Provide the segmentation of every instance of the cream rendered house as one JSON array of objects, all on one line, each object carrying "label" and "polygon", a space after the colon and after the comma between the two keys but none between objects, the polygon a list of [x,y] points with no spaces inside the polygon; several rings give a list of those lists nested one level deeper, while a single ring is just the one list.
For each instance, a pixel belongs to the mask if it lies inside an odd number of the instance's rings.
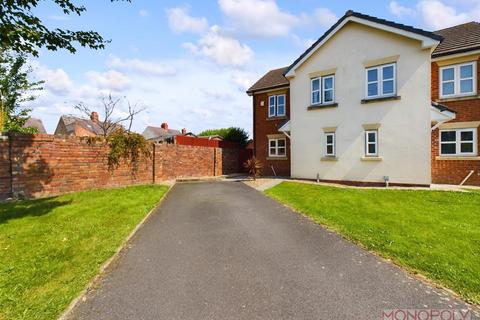
[{"label": "cream rendered house", "polygon": [[360,183],[383,183],[387,180],[391,183],[418,185],[429,185],[431,181],[431,98],[430,94],[431,54],[442,38],[432,33],[354,12],[348,11],[341,19],[287,69],[285,76],[290,82],[290,122],[279,129],[291,138],[291,176],[295,178],[329,180]]}]

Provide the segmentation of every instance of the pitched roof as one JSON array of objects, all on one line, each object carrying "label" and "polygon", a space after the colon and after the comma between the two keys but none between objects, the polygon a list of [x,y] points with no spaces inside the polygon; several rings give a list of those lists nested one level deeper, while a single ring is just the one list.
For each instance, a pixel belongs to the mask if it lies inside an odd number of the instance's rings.
[{"label": "pitched roof", "polygon": [[37,129],[38,133],[42,134],[46,134],[47,133],[43,124],[42,120],[37,118],[29,118],[25,123],[23,127],[32,127]]},{"label": "pitched roof", "polygon": [[171,137],[179,135],[183,134],[182,133],[181,131],[173,129],[164,129],[160,127],[148,126],[147,126],[142,134],[146,139],[162,139]]},{"label": "pitched roof", "polygon": [[437,57],[457,53],[465,52],[473,50],[480,49],[480,23],[476,22],[467,23],[440,30],[435,31],[436,34],[442,36],[444,39],[433,52],[432,57]]},{"label": "pitched roof", "polygon": [[74,116],[68,115],[62,115],[61,118],[63,121],[65,125],[67,132],[67,134],[70,134],[75,133],[75,126],[79,126],[86,130],[91,132],[97,135],[99,135],[103,134],[103,131],[99,124],[89,119],[85,119]]},{"label": "pitched roof", "polygon": [[256,91],[264,90],[279,87],[289,85],[289,81],[284,77],[284,73],[287,69],[287,67],[275,69],[268,72],[261,78],[251,87],[247,91],[248,94],[252,93]]},{"label": "pitched roof", "polygon": [[348,10],[343,17],[342,17],[329,29],[298,58],[292,63],[284,73],[287,74],[296,65],[321,43],[325,39],[341,25],[346,19],[352,18],[359,18],[368,21],[376,23],[389,27],[395,28],[425,37],[430,38],[437,41],[441,41],[443,39],[442,36],[434,33],[410,26],[379,18],[356,12],[352,10]]}]

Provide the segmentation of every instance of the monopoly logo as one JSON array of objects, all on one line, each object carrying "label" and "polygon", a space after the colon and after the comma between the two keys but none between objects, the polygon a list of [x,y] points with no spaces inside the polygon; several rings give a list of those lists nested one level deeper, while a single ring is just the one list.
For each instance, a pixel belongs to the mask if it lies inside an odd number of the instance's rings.
[{"label": "monopoly logo", "polygon": [[383,310],[381,318],[383,320],[474,320],[471,311],[466,309],[392,309],[390,310]]}]

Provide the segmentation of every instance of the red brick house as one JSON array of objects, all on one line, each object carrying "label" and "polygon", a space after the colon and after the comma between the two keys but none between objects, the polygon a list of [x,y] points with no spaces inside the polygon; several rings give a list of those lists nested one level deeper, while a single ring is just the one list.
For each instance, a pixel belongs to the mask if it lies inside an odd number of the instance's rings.
[{"label": "red brick house", "polygon": [[479,88],[480,71],[478,66],[480,59],[480,23],[472,22],[437,31],[444,39],[432,54],[432,101],[442,105],[454,113],[453,119],[439,124],[432,132],[432,183],[458,184],[463,183],[471,185],[480,185],[480,167],[478,126],[480,126],[480,101]]},{"label": "red brick house", "polygon": [[270,176],[290,176],[290,142],[286,135],[278,130],[288,122],[290,115],[290,101],[289,82],[283,75],[287,68],[282,68],[271,70],[255,83],[247,92],[253,99],[253,152],[256,158],[264,163],[263,175]]},{"label": "red brick house", "polygon": [[70,115],[65,115],[61,116],[59,120],[56,128],[54,134],[55,135],[75,136],[82,137],[102,135],[103,131],[98,116],[98,112],[92,112],[89,119],[85,119],[78,117]]},{"label": "red brick house", "polygon": [[[480,161],[479,150],[480,138],[478,131],[480,124],[480,69],[478,65],[480,61],[480,23],[472,22],[433,32],[444,39],[433,51],[431,57],[431,129],[431,183],[480,185]],[[254,153],[265,165],[264,175],[275,175],[289,176],[291,171],[290,132],[290,84],[285,75],[288,67],[269,71],[248,90],[247,94],[253,97],[253,119]]]}]

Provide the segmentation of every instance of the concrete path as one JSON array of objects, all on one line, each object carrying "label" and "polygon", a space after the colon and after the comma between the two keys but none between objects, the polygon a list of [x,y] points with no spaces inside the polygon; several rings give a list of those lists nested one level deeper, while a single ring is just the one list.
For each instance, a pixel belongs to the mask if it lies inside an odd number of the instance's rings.
[{"label": "concrete path", "polygon": [[129,248],[108,272],[97,289],[90,293],[86,300],[74,309],[72,317],[76,319],[265,319],[357,319],[381,319],[383,309],[440,308],[466,308],[465,304],[445,293],[410,277],[403,271],[315,224],[240,182],[177,183],[159,209],[133,239]]}]

